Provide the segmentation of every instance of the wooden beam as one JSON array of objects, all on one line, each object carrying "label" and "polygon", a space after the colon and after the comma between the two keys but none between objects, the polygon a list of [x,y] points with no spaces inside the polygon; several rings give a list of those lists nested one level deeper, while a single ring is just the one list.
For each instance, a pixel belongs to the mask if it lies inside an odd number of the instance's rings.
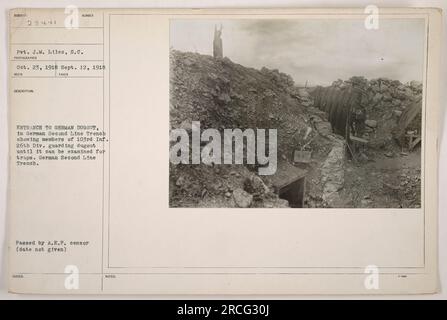
[{"label": "wooden beam", "polygon": [[361,143],[367,144],[369,141],[365,139],[350,135],[350,140]]}]

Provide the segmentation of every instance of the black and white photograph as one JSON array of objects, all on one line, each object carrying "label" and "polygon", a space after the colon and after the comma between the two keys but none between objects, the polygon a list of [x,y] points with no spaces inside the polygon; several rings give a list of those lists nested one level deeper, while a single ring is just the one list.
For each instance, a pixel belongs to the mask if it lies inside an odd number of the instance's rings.
[{"label": "black and white photograph", "polygon": [[[83,7],[83,1],[51,8],[35,0],[31,7],[17,5],[18,0],[5,0],[11,5],[0,3],[5,19],[0,25],[4,38],[3,96],[3,166],[4,222],[2,272],[0,299],[92,297],[159,299],[190,299],[163,306],[163,314],[180,318],[264,317],[281,316],[286,307],[269,302],[278,299],[445,299],[446,266],[446,202],[446,120],[445,21],[443,17],[447,4],[434,0],[425,6],[413,1],[369,3],[358,0],[317,5],[315,1],[242,3],[219,1],[208,3],[186,1],[168,5],[148,0],[141,4],[126,3]],[[223,299],[214,306],[206,303],[206,299]]]},{"label": "black and white photograph", "polygon": [[426,48],[426,24],[424,19],[409,18],[393,19],[382,17],[375,26],[360,18],[340,19],[237,19],[219,20],[197,19],[174,19],[170,21],[170,132],[169,207],[246,208],[420,208],[423,191],[421,187],[421,151],[424,147],[424,75]]}]

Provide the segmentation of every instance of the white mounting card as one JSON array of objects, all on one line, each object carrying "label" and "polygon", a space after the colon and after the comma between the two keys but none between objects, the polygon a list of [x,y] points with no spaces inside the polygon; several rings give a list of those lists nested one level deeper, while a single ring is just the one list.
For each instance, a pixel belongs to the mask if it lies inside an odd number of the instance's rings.
[{"label": "white mounting card", "polygon": [[370,8],[321,9],[82,9],[74,7],[51,9],[14,9],[9,12],[9,116],[10,147],[8,212],[9,218],[9,290],[16,293],[193,294],[409,294],[437,292],[437,180],[441,11],[427,8]]}]

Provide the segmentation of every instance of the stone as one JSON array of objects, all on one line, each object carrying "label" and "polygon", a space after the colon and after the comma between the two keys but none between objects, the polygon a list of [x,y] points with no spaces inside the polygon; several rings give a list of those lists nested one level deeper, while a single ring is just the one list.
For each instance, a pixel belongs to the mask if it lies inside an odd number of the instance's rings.
[{"label": "stone", "polygon": [[269,190],[262,179],[258,176],[257,175],[253,175],[250,180],[253,188],[256,193],[263,194],[268,192]]},{"label": "stone", "polygon": [[380,87],[376,84],[375,84],[371,86],[371,89],[372,91],[377,93],[380,92]]},{"label": "stone", "polygon": [[229,95],[226,93],[222,93],[222,94],[218,96],[218,100],[221,101],[225,103],[227,103],[231,102],[231,98],[230,95]]},{"label": "stone", "polygon": [[377,126],[377,121],[375,120],[366,120],[365,123],[368,127],[372,128],[376,128]]},{"label": "stone", "polygon": [[398,117],[400,117],[402,115],[402,111],[398,110],[394,110],[393,113]]},{"label": "stone", "polygon": [[401,105],[401,101],[397,99],[393,99],[392,101],[392,105],[393,107],[397,107]]},{"label": "stone", "polygon": [[393,98],[392,97],[390,93],[386,92],[383,96],[383,100],[386,102],[391,102]]},{"label": "stone", "polygon": [[253,196],[242,189],[240,188],[238,188],[233,191],[233,197],[235,202],[238,207],[243,208],[247,208],[251,206],[253,200]]},{"label": "stone", "polygon": [[186,132],[191,132],[192,128],[191,130],[191,121],[185,120],[180,124],[181,125],[177,128],[182,129],[188,131]]},{"label": "stone", "polygon": [[410,86],[413,90],[418,91],[418,90],[422,90],[422,83],[418,81],[413,80],[413,81],[410,82]]},{"label": "stone", "polygon": [[186,66],[190,66],[194,65],[194,61],[193,61],[189,58],[185,59],[183,62]]},{"label": "stone", "polygon": [[305,107],[309,107],[313,105],[313,104],[312,102],[308,100],[305,100],[301,102],[301,105]]},{"label": "stone", "polygon": [[283,199],[279,199],[275,202],[277,203],[277,207],[281,208],[285,208],[289,207],[289,202],[287,200]]},{"label": "stone", "polygon": [[336,143],[323,164],[322,169],[323,194],[322,198],[328,205],[332,207],[336,207],[340,199],[339,198],[338,191],[342,189],[344,185],[344,171],[345,151],[345,147],[344,143]]},{"label": "stone", "polygon": [[413,92],[408,86],[405,90],[405,94],[407,97],[411,97],[413,96]]},{"label": "stone", "polygon": [[330,122],[324,121],[320,121],[322,122],[316,122],[315,125],[316,129],[321,135],[326,136],[332,133],[332,128]]},{"label": "stone", "polygon": [[365,162],[369,161],[369,159],[367,155],[365,153],[361,152],[359,155],[358,161],[359,160],[363,162]]},{"label": "stone", "polygon": [[372,101],[374,105],[375,105],[379,103],[382,99],[383,95],[379,93],[377,93],[373,96]]},{"label": "stone", "polygon": [[269,89],[267,89],[264,91],[264,95],[268,97],[275,97],[276,95],[276,94],[273,90]]},{"label": "stone", "polygon": [[184,180],[185,180],[183,176],[180,176],[177,180],[175,184],[177,186],[182,186],[184,184]]}]

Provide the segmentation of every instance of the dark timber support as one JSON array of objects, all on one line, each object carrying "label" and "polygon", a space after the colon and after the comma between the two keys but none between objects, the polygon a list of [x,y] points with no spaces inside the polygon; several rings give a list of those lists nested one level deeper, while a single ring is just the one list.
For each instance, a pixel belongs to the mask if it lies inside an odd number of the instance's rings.
[{"label": "dark timber support", "polygon": [[289,206],[295,208],[299,208],[304,207],[305,192],[305,188],[307,171],[300,168],[294,166],[285,161],[278,164],[277,172],[273,175],[265,178],[270,179],[276,193],[278,194],[279,198],[287,200],[289,202]]},{"label": "dark timber support", "polygon": [[331,124],[334,133],[338,134],[344,137],[348,144],[351,142],[351,134],[352,122],[356,120],[353,116],[353,111],[359,105],[361,96],[361,90],[350,87],[342,89],[332,86],[327,87],[317,87],[313,93],[315,106],[321,110],[326,112],[328,116],[328,120]]},{"label": "dark timber support", "polygon": [[304,207],[305,184],[305,177],[302,177],[287,185],[280,189],[278,193],[279,198],[287,200],[289,203],[290,207],[295,208],[300,208]]}]

